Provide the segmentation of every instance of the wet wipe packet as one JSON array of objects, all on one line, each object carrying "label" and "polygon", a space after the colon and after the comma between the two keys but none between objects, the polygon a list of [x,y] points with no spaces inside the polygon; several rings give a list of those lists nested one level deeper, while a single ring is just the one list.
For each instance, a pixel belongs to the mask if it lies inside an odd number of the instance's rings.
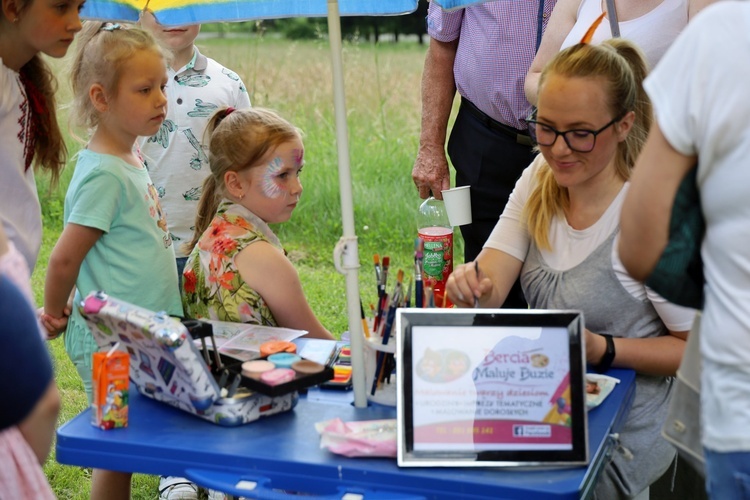
[{"label": "wet wipe packet", "polygon": [[338,418],[314,424],[321,437],[320,447],[335,453],[349,457],[397,457],[397,419],[344,422]]}]

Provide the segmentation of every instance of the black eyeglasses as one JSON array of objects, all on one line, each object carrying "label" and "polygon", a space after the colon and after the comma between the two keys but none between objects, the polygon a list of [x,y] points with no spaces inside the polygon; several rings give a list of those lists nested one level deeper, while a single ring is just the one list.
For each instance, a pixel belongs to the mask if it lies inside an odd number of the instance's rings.
[{"label": "black eyeglasses", "polygon": [[535,120],[536,115],[535,113],[527,120],[529,133],[532,140],[539,145],[544,146],[552,146],[556,141],[558,136],[562,136],[565,142],[570,149],[577,152],[586,153],[594,149],[597,135],[622,119],[624,115],[616,117],[598,130],[575,129],[564,131],[559,131],[548,125]]}]

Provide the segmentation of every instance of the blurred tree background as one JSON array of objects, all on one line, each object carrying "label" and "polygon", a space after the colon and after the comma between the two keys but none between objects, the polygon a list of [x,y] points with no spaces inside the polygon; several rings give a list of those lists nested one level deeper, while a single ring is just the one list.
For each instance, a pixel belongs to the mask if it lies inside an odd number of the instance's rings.
[{"label": "blurred tree background", "polygon": [[[420,45],[426,42],[426,20],[428,0],[420,0],[416,11],[408,15],[379,17],[367,16],[354,16],[341,18],[342,35],[346,41],[365,41],[376,43],[385,41],[397,43],[402,37],[415,38]],[[254,33],[267,35],[274,34],[291,40],[314,39],[327,36],[327,22],[325,18],[291,18],[285,19],[253,21],[234,23],[211,23],[202,25],[202,33],[215,33],[220,37],[230,36],[235,33],[240,34]]]}]

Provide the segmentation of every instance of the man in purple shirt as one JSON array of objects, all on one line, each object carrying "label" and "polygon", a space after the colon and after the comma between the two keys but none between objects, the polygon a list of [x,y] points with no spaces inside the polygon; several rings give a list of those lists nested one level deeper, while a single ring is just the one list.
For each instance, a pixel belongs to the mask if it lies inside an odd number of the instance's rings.
[{"label": "man in purple shirt", "polygon": [[[448,122],[457,89],[461,97],[461,105],[448,141],[448,153],[456,172],[456,186],[470,185],[473,223],[461,227],[465,248],[465,262],[474,260],[494,227],[518,178],[534,157],[525,119],[532,109],[524,94],[524,80],[556,0],[503,0],[478,4],[448,12],[430,2],[427,19],[430,40],[422,80],[422,126],[419,151],[411,174],[422,199],[432,194],[441,199],[441,190],[450,188],[450,175],[445,149]],[[518,282],[505,302],[506,307],[527,307]]]}]

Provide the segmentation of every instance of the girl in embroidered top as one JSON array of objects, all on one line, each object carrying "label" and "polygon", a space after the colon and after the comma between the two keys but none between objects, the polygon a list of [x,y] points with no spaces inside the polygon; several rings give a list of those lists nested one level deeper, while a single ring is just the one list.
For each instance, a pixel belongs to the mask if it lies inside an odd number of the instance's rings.
[{"label": "girl in embroidered top", "polygon": [[303,165],[304,150],[299,131],[272,111],[256,108],[241,110],[226,109],[216,112],[208,124],[210,176],[206,178],[196,220],[195,236],[191,244],[192,250],[183,275],[183,304],[188,317],[286,327],[308,331],[310,337],[333,338],[315,316],[305,298],[298,275],[268,223],[280,223],[289,219],[301,196],[302,188],[299,178]]},{"label": "girl in embroidered top", "polygon": [[66,148],[57,120],[54,94],[56,86],[54,77],[39,53],[58,58],[65,55],[76,34],[81,28],[79,13],[84,0],[3,0],[0,21],[0,148],[3,153],[0,158],[0,221],[14,247],[23,255],[30,270],[34,268],[42,239],[42,221],[32,163],[49,172],[54,186],[65,163]]},{"label": "girl in embroidered top", "polygon": [[448,297],[461,307],[472,307],[476,296],[482,307],[499,307],[518,275],[531,308],[583,310],[586,322],[585,347],[587,361],[605,372],[612,365],[636,370],[636,396],[620,435],[620,444],[595,487],[596,498],[630,498],[639,494],[663,474],[675,456],[675,450],[659,434],[667,411],[673,378],[681,358],[695,311],[669,304],[626,273],[618,256],[619,216],[633,165],[652,121],[650,103],[642,85],[647,66],[640,51],[630,42],[619,38],[600,45],[577,44],[555,55],[541,75],[537,116],[529,126],[541,152],[520,178],[500,219],[475,263],[458,266],[447,282]]},{"label": "girl in embroidered top", "polygon": [[[50,256],[46,279],[43,322],[53,332],[63,318],[67,298],[76,285],[76,304],[91,291],[102,290],[116,297],[148,309],[182,315],[173,247],[159,203],[157,193],[141,160],[134,152],[136,137],[156,134],[165,117],[167,101],[164,92],[167,81],[165,56],[151,35],[139,29],[125,29],[116,24],[88,22],[83,27],[72,68],[73,114],[80,125],[94,130],[86,146],[79,152],[76,167],[66,195],[64,210],[65,227]],[[92,353],[98,350],[92,335],[75,307],[65,334],[65,348],[83,380],[87,395],[91,398]],[[92,498],[129,498],[130,475],[98,470],[92,476]]]}]

